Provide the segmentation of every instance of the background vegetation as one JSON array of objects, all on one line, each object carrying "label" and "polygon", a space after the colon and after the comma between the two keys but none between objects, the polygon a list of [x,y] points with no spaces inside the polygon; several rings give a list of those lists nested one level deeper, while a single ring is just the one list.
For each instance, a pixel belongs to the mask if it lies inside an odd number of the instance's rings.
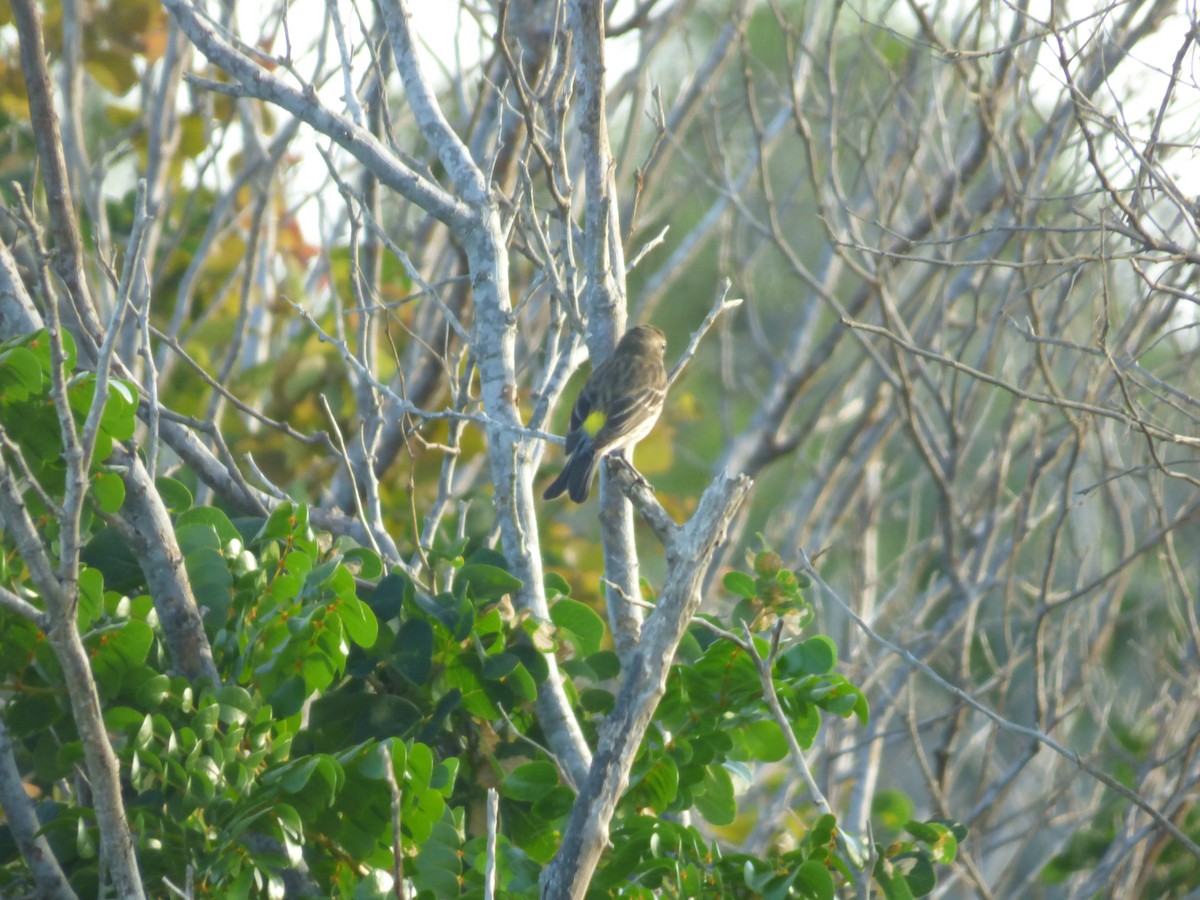
[{"label": "background vegetation", "polygon": [[[754,2],[750,0],[505,0],[438,4],[441,20],[409,1],[277,4],[16,0],[0,9],[0,501],[0,893],[11,897],[390,896],[1189,896],[1200,889],[1198,413],[1197,9],[1167,0],[1080,4]],[[651,489],[615,464],[588,506],[539,501],[575,389],[629,320],[660,325],[680,366],[663,419],[634,460]]]}]

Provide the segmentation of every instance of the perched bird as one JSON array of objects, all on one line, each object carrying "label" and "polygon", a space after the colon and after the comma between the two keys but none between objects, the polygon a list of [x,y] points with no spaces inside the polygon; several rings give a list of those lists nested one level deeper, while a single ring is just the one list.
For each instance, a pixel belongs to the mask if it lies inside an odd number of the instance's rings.
[{"label": "perched bird", "polygon": [[666,343],[665,334],[655,326],[637,325],[625,333],[610,356],[591,373],[580,392],[572,411],[566,442],[567,460],[561,473],[543,494],[544,499],[552,499],[567,491],[574,502],[583,503],[588,497],[598,461],[604,455],[622,450],[640,441],[651,431],[663,409],[667,380],[664,358]]}]

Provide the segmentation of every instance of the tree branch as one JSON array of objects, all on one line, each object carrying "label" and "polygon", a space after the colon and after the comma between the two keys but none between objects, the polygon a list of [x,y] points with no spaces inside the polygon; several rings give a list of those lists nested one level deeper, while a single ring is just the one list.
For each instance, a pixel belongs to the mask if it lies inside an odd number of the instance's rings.
[{"label": "tree branch", "polygon": [[551,900],[582,898],[608,838],[610,825],[617,803],[626,788],[637,751],[663,692],[675,652],[702,597],[701,584],[712,557],[725,539],[726,531],[753,484],[749,477],[721,475],[704,491],[695,514],[664,547],[668,572],[654,612],[646,619],[641,641],[624,672],[615,706],[605,723],[587,781],[581,786],[558,851],[541,877],[542,897]]}]

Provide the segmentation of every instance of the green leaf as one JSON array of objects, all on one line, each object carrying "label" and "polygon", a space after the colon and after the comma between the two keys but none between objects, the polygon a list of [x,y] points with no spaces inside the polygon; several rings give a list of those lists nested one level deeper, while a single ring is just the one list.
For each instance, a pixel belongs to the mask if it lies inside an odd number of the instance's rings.
[{"label": "green leaf", "polygon": [[[435,823],[430,823],[422,839],[413,831],[414,839],[420,848],[414,860],[416,871],[411,877],[423,896],[437,898],[454,898],[461,894],[459,879],[462,870],[461,841],[458,832],[450,822],[442,821]],[[405,827],[410,827],[406,817]]]},{"label": "green leaf", "polygon": [[509,646],[509,651],[518,657],[524,668],[535,684],[543,684],[549,676],[549,668],[544,656],[528,643],[517,643]]},{"label": "green leaf", "polygon": [[114,530],[106,527],[97,532],[88,542],[81,554],[82,561],[102,574],[107,589],[123,594],[129,594],[145,586],[145,580],[139,561],[125,542]]},{"label": "green leaf", "polygon": [[414,601],[418,608],[443,625],[454,641],[465,640],[470,633],[474,622],[474,615],[471,603],[464,598],[459,598],[448,592],[443,592],[433,597],[417,590],[414,595]]},{"label": "green leaf", "polygon": [[389,761],[387,752],[385,754],[386,744],[376,743],[363,748],[358,752],[357,769],[365,778],[378,781],[386,778]]},{"label": "green leaf", "polygon": [[735,570],[727,573],[724,577],[722,582],[726,590],[738,596],[748,599],[754,598],[756,594],[755,581],[748,574]]},{"label": "green leaf", "polygon": [[[144,712],[128,707],[113,707],[104,711],[103,718],[107,729],[116,732],[124,732],[130,730],[133,726],[141,724],[146,717]],[[9,709],[15,708],[11,703]]]},{"label": "green leaf", "polygon": [[354,597],[345,597],[338,602],[338,614],[351,640],[360,646],[366,648],[373,646],[378,636],[378,624],[373,613],[369,607]]},{"label": "green leaf", "polygon": [[522,587],[523,582],[504,569],[497,566],[480,563],[470,563],[459,570],[455,578],[455,593],[458,593],[460,586],[468,587],[477,601],[485,603],[494,601],[505,595],[513,593]]},{"label": "green leaf", "polygon": [[880,851],[874,872],[874,878],[881,888],[886,900],[914,900],[913,895],[903,876]]},{"label": "green leaf", "polygon": [[102,612],[104,596],[104,579],[102,573],[98,570],[85,565],[80,568],[78,579],[78,594],[77,621],[80,631],[86,631]]},{"label": "green leaf", "polygon": [[171,695],[172,689],[170,677],[166,674],[158,673],[145,680],[138,686],[136,694],[138,704],[145,709],[160,706],[165,699]]},{"label": "green leaf", "polygon": [[907,831],[922,842],[928,845],[934,861],[946,864],[951,863],[956,858],[958,843],[950,829],[944,825],[937,822],[929,822],[909,821],[903,826]]},{"label": "green leaf", "polygon": [[897,855],[890,860],[894,873],[900,876],[908,897],[922,897],[931,893],[936,886],[936,875],[927,854],[914,852]]},{"label": "green leaf", "polygon": [[484,678],[490,680],[501,680],[513,671],[520,665],[520,661],[516,655],[508,652],[503,652],[494,656],[490,656],[484,661],[482,672]]},{"label": "green leaf", "polygon": [[551,762],[538,760],[519,766],[506,776],[501,785],[501,792],[510,799],[528,801],[536,801],[557,786],[559,782],[558,771]]},{"label": "green leaf", "polygon": [[487,719],[499,718],[500,712],[488,696],[478,670],[480,663],[464,654],[458,656],[446,667],[445,676],[447,683],[461,692],[463,708],[472,715]]},{"label": "green leaf", "polygon": [[412,590],[412,585],[407,577],[398,573],[392,573],[385,576],[379,581],[374,590],[366,599],[379,621],[389,621],[397,617],[401,610],[406,594]]},{"label": "green leaf", "polygon": [[822,675],[829,673],[837,665],[837,646],[825,635],[816,635],[790,648],[779,657],[778,671],[785,676],[795,677],[803,674]]},{"label": "green leaf", "polygon": [[403,623],[395,639],[390,660],[392,666],[403,676],[415,685],[423,685],[428,678],[431,670],[434,645],[434,633],[431,625],[423,619],[411,619]]},{"label": "green leaf", "polygon": [[456,778],[458,774],[460,760],[456,757],[450,757],[439,762],[432,772],[430,783],[432,788],[439,791],[444,797],[449,798],[454,791]]},{"label": "green leaf", "polygon": [[182,482],[170,477],[161,476],[155,479],[155,486],[157,491],[170,512],[178,514],[190,509],[194,501],[192,493]]},{"label": "green leaf", "polygon": [[[61,330],[59,336],[61,340],[65,359],[64,366],[66,372],[72,372],[76,368],[77,360],[77,348],[72,333],[68,330]],[[43,329],[36,341],[43,342],[47,349],[46,354],[47,362],[49,362],[49,339],[48,332]]]},{"label": "green leaf", "polygon": [[605,680],[617,677],[620,673],[620,660],[614,651],[605,650],[590,655],[586,661],[589,666],[595,673],[598,680]]},{"label": "green leaf", "polygon": [[801,896],[818,900],[834,900],[835,892],[833,880],[829,871],[821,861],[816,859],[809,859],[797,869],[793,882],[794,887],[798,890]]},{"label": "green leaf", "polygon": [[570,788],[564,785],[558,785],[540,796],[533,804],[532,811],[537,818],[547,822],[558,820],[568,815],[575,802],[575,792]]},{"label": "green leaf", "polygon": [[215,689],[212,695],[219,705],[219,715],[222,722],[227,725],[241,723],[256,710],[257,705],[254,699],[246,689],[236,685],[224,685]]},{"label": "green leaf", "polygon": [[206,550],[221,551],[221,540],[216,530],[210,524],[198,522],[184,522],[182,517],[176,527],[176,537],[182,553],[186,556],[197,551]]},{"label": "green leaf", "polygon": [[92,654],[92,666],[98,684],[104,692],[112,694],[118,690],[121,682],[130,672],[144,663],[153,641],[153,631],[144,621],[128,620],[114,631],[107,631],[91,636],[87,643]]},{"label": "green leaf", "polygon": [[423,792],[429,787],[433,770],[433,753],[429,746],[420,742],[413,742],[407,749],[407,765],[405,771],[405,778],[408,782],[406,790],[416,794]]},{"label": "green leaf", "polygon": [[308,695],[304,678],[299,675],[292,675],[283,681],[270,695],[268,700],[276,715],[283,718],[287,718],[300,712]]},{"label": "green leaf", "polygon": [[565,597],[558,600],[550,609],[550,616],[553,623],[559,628],[569,632],[576,638],[574,642],[578,656],[589,656],[599,651],[605,631],[604,622],[598,614],[581,602]]},{"label": "green leaf", "polygon": [[[510,567],[504,554],[485,545],[473,551],[465,561],[466,565],[484,564],[489,565],[508,571]],[[464,547],[460,552],[466,551]]]},{"label": "green leaf", "polygon": [[547,595],[552,596],[556,594],[565,597],[569,596],[571,592],[570,586],[564,577],[557,573],[553,572],[547,572],[544,576],[544,584]]},{"label": "green leaf", "polygon": [[241,539],[241,534],[229,519],[224,512],[213,507],[197,507],[181,513],[176,521],[176,531],[178,536],[180,531],[190,525],[207,525],[216,532],[218,540],[215,546],[220,549],[232,541]]},{"label": "green leaf", "polygon": [[113,515],[121,509],[125,496],[125,486],[123,480],[116,474],[109,472],[100,472],[93,476],[90,483],[91,494],[102,511]]},{"label": "green leaf", "polygon": [[283,789],[294,794],[304,789],[317,769],[319,761],[315,755],[296,760],[277,771],[278,780]]},{"label": "green leaf", "polygon": [[598,688],[585,688],[580,691],[580,703],[584,710],[590,713],[605,715],[612,711],[615,706],[615,697],[611,692]]},{"label": "green leaf", "polygon": [[255,542],[262,542],[285,539],[292,534],[296,523],[294,518],[296,510],[291,502],[285,501],[278,504],[271,512],[268,518],[255,537]]},{"label": "green leaf", "polygon": [[227,617],[231,601],[230,591],[233,584],[233,579],[224,556],[216,548],[204,548],[185,554],[185,566],[198,604],[205,612],[206,625],[211,628],[221,626]]},{"label": "green leaf", "polygon": [[823,814],[817,818],[806,839],[814,846],[829,845],[833,840],[837,822],[836,816],[829,814]]},{"label": "green leaf", "polygon": [[942,818],[934,818],[926,821],[930,824],[943,826],[949,830],[959,844],[964,842],[969,834],[969,828],[965,825],[954,820]]},{"label": "green leaf", "polygon": [[742,737],[752,759],[764,762],[775,762],[784,758],[788,752],[786,739],[775,720],[758,720],[746,724],[742,730]]},{"label": "green leaf", "polygon": [[536,699],[537,691],[534,680],[524,665],[517,665],[503,681],[504,685],[512,691],[521,702],[531,703]]},{"label": "green leaf", "polygon": [[42,389],[42,368],[35,353],[26,347],[17,346],[0,353],[0,397],[7,402],[26,400],[31,395],[40,394]]},{"label": "green leaf", "polygon": [[97,851],[94,829],[87,825],[87,820],[81,816],[76,822],[76,836],[75,849],[77,854],[84,859],[90,859],[95,858]]},{"label": "green leaf", "polygon": [[422,713],[414,704],[402,697],[391,694],[348,693],[343,690],[324,694],[316,699],[310,709],[309,731],[319,741],[318,746],[331,749],[347,739],[355,740],[380,739],[404,736],[421,723]]},{"label": "green leaf", "polygon": [[790,722],[794,734],[803,749],[809,749],[815,740],[821,724],[821,711],[810,704],[804,704],[802,709],[799,713],[792,716]]},{"label": "green leaf", "polygon": [[109,381],[109,394],[101,419],[101,426],[116,440],[128,440],[133,437],[136,428],[137,392],[136,386],[123,380],[113,379]]},{"label": "green leaf", "polygon": [[442,815],[445,809],[445,800],[439,791],[433,789],[427,789],[418,796],[416,804],[411,808],[406,805],[403,819],[405,827],[411,828],[415,840],[419,843],[424,839],[420,835],[428,833],[427,829],[431,830],[432,826]]},{"label": "green leaf", "polygon": [[715,825],[730,825],[736,817],[737,809],[733,783],[728,771],[719,764],[706,767],[704,778],[695,794],[695,807],[705,819]]},{"label": "green leaf", "polygon": [[660,756],[636,782],[645,803],[661,814],[671,807],[675,800],[679,789],[679,771],[675,762],[670,756]]},{"label": "green leaf", "polygon": [[887,828],[898,830],[904,827],[905,823],[911,819],[913,808],[912,800],[902,791],[894,788],[885,788],[875,793],[872,802],[872,815],[878,818],[879,822]]},{"label": "green leaf", "polygon": [[290,793],[295,794],[305,791],[308,796],[315,796],[321,805],[328,805],[344,782],[345,778],[344,769],[333,757],[325,754],[314,754],[313,756],[302,758],[283,768],[286,770],[280,780],[281,786]]},{"label": "green leaf", "polygon": [[373,581],[381,576],[383,572],[383,563],[378,554],[368,548],[360,547],[347,549],[343,554],[343,559],[348,563],[357,565],[358,571],[358,577],[368,581]]},{"label": "green leaf", "polygon": [[805,671],[815,674],[824,674],[833,670],[837,663],[837,647],[831,639],[823,635],[815,635],[799,645],[801,652],[801,663]]}]

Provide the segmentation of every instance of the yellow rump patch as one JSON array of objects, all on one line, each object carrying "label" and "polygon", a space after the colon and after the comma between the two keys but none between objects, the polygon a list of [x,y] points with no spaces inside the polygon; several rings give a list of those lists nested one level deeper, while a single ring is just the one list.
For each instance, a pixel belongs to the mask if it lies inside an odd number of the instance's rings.
[{"label": "yellow rump patch", "polygon": [[591,437],[594,437],[604,425],[607,419],[607,414],[599,409],[589,414],[582,424],[582,430]]}]

